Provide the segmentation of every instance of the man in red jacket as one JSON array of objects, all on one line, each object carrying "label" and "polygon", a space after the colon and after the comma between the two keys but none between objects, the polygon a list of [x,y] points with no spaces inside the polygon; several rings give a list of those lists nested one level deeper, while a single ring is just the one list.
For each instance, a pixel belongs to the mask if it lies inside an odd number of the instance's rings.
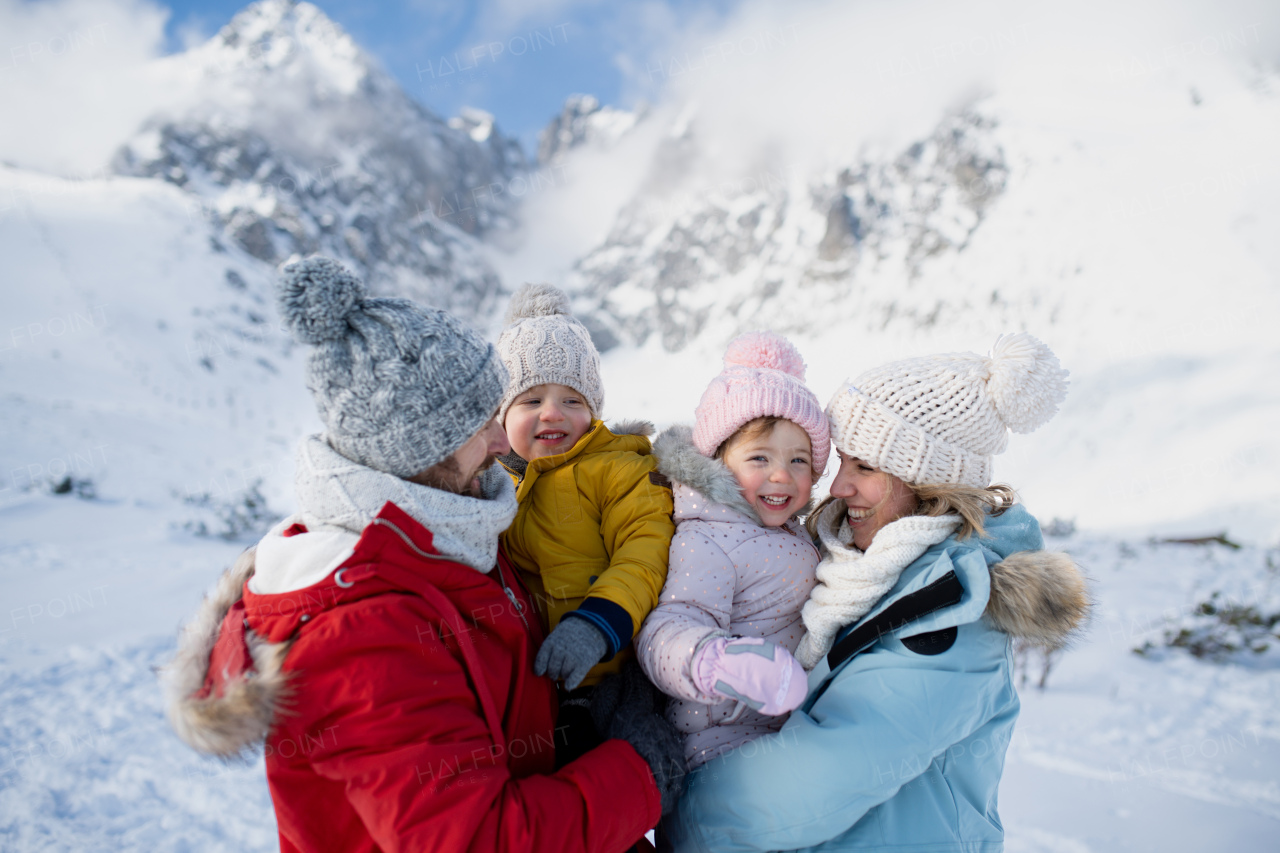
[{"label": "man in red jacket", "polygon": [[167,670],[170,721],[182,739],[201,752],[228,758],[263,746],[282,850],[472,850],[623,851],[638,841],[679,794],[682,755],[678,737],[653,710],[644,688],[630,685],[595,717],[608,741],[557,770],[556,694],[552,681],[533,675],[532,663],[542,636],[530,602],[497,542],[516,509],[513,485],[494,460],[509,447],[494,417],[507,377],[494,349],[448,314],[403,300],[366,298],[358,281],[336,262],[318,257],[287,268],[280,292],[281,314],[298,341],[313,345],[307,379],[327,431],[303,440],[298,450],[296,481],[300,512],[277,525],[228,571],[181,637],[177,656]]}]

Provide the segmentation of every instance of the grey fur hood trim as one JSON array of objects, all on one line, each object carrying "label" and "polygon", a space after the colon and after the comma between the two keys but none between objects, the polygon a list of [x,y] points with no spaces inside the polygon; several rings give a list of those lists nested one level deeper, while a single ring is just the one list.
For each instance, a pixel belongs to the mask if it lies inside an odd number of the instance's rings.
[{"label": "grey fur hood trim", "polygon": [[1054,649],[1064,646],[1087,625],[1092,603],[1085,576],[1069,554],[1042,550],[1017,552],[990,567],[991,591],[985,614],[997,629],[1039,647]]},{"label": "grey fur hood trim", "polygon": [[743,497],[739,486],[732,473],[721,460],[704,456],[694,446],[692,440],[692,428],[686,425],[677,425],[664,430],[653,443],[653,454],[658,460],[657,471],[669,479],[696,491],[709,501],[722,505],[742,514],[756,524],[761,524],[758,514]]},{"label": "grey fur hood trim", "polygon": [[244,677],[226,684],[221,695],[212,694],[202,699],[196,695],[205,685],[211,654],[227,612],[241,598],[245,582],[254,572],[254,549],[248,549],[220,578],[213,592],[205,597],[195,617],[182,629],[175,658],[160,671],[165,696],[166,714],[173,729],[184,742],[201,753],[226,759],[241,757],[258,747],[266,739],[276,713],[288,699],[288,676],[282,666],[291,643],[268,643],[246,629],[246,637],[255,668]]},{"label": "grey fur hood trim", "polygon": [[637,435],[651,438],[655,434],[655,430],[654,426],[651,422],[643,420],[624,420],[607,427],[611,433],[617,436],[624,435]]}]

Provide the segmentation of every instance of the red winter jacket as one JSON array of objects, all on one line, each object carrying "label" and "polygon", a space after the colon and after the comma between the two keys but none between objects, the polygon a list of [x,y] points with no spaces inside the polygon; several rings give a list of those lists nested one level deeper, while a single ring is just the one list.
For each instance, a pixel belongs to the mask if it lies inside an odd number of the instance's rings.
[{"label": "red winter jacket", "polygon": [[266,766],[283,850],[395,851],[625,851],[659,818],[659,794],[648,766],[627,742],[612,740],[555,772],[556,698],[553,682],[532,674],[532,661],[541,638],[534,610],[503,553],[488,576],[437,554],[429,531],[390,502],[359,537],[351,556],[321,582],[293,592],[261,596],[248,590],[254,552],[246,552],[186,631],[171,673],[171,720],[183,739],[201,751],[224,755],[241,752],[265,733]]}]

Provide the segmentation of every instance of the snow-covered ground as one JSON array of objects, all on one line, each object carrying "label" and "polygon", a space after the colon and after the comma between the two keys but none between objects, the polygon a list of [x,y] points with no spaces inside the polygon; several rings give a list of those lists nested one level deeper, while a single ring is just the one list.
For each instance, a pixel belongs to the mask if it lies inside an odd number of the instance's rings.
[{"label": "snow-covered ground", "polygon": [[[0,510],[0,580],[6,595],[0,618],[0,679],[5,703],[0,735],[0,848],[8,850],[273,850],[274,820],[261,761],[228,766],[198,757],[177,740],[165,723],[154,671],[173,651],[173,628],[192,610],[201,589],[241,546],[174,531],[184,512],[127,501],[78,499],[72,495],[29,494]],[[1077,557],[1094,580],[1098,605],[1091,632],[1053,666],[1045,691],[1034,686],[1040,663],[1033,659],[1021,718],[1010,751],[1000,799],[1011,851],[1270,851],[1280,835],[1280,654],[1270,653],[1217,664],[1179,652],[1140,656],[1133,649],[1161,637],[1168,621],[1182,619],[1215,588],[1244,601],[1274,600],[1279,553],[1254,547],[1196,546],[1077,535],[1049,541]]]}]

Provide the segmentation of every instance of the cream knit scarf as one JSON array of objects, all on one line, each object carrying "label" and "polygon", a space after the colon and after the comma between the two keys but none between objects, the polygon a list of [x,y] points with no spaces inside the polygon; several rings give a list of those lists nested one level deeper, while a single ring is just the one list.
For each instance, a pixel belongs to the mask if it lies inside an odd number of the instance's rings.
[{"label": "cream knit scarf", "polygon": [[807,669],[812,669],[830,650],[839,630],[863,617],[896,583],[902,571],[933,545],[945,540],[962,523],[958,515],[947,515],[935,517],[908,516],[890,523],[877,532],[869,548],[864,553],[853,546],[844,501],[835,500],[824,507],[818,519],[818,537],[827,554],[815,570],[819,581],[802,610],[802,618],[807,630],[796,651],[795,658]]},{"label": "cream knit scarf", "polygon": [[472,498],[416,484],[353,462],[335,451],[321,435],[312,435],[299,444],[295,484],[304,522],[309,527],[335,526],[359,535],[387,501],[391,501],[433,533],[433,546],[442,554],[486,573],[495,567],[499,536],[513,521],[517,506],[515,488],[510,478],[496,462],[481,476],[482,498]]}]

